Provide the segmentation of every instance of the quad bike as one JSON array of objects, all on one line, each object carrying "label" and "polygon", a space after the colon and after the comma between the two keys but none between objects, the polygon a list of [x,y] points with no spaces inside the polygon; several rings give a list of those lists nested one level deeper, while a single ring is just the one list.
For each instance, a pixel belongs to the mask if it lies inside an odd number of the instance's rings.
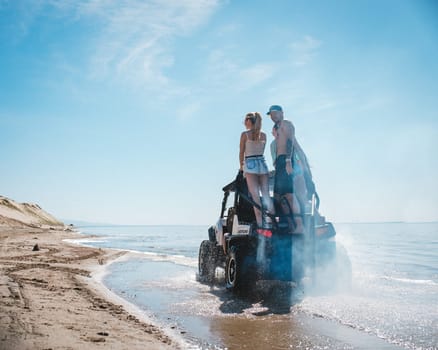
[{"label": "quad bike", "polygon": [[[202,241],[199,251],[198,270],[198,280],[209,283],[214,282],[216,277],[216,270],[219,266],[225,270],[225,282],[228,289],[237,291],[249,287],[259,280],[273,280],[288,281],[299,283],[308,271],[313,272],[318,265],[326,265],[336,257],[336,243],[334,239],[336,233],[332,224],[328,222],[318,213],[319,199],[315,191],[303,213],[304,232],[300,234],[289,234],[287,217],[274,215],[268,212],[252,200],[248,191],[246,181],[240,171],[235,180],[223,188],[224,195],[219,219],[216,224],[208,228],[208,240]],[[269,217],[272,224],[265,228],[258,228],[255,221],[254,206],[261,210],[264,217]],[[228,197],[234,192],[233,204],[227,208]]]}]

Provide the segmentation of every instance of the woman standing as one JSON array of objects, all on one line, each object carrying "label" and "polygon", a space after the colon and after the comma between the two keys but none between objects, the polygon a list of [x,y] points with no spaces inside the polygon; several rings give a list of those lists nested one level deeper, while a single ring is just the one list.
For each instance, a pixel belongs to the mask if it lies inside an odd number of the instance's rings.
[{"label": "woman standing", "polygon": [[[244,171],[249,191],[253,200],[260,206],[261,205],[260,196],[260,192],[262,195],[263,207],[268,209],[269,213],[274,213],[273,207],[269,192],[269,171],[264,157],[264,153],[266,142],[266,134],[260,130],[262,122],[261,115],[257,112],[251,112],[246,114],[244,122],[247,131],[242,132],[240,140],[240,151],[239,155],[240,165],[240,170]],[[254,207],[255,215],[258,227],[263,227],[263,218],[260,210]]]}]

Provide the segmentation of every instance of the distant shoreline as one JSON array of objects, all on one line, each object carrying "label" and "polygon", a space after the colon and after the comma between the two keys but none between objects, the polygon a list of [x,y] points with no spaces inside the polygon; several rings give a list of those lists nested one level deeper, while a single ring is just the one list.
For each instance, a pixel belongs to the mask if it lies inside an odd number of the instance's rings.
[{"label": "distant shoreline", "polygon": [[[79,228],[84,227],[114,227],[118,226],[125,227],[140,227],[145,226],[152,227],[157,226],[164,227],[162,226],[169,227],[191,227],[189,226],[202,227],[200,226],[208,227],[212,225],[212,223],[208,224],[181,224],[183,225],[175,224],[122,224],[100,223],[84,222],[81,224],[76,224],[74,220],[70,221],[66,220],[67,223],[72,223],[75,227]],[[333,224],[434,224],[438,223],[438,219],[437,221],[372,221],[366,222],[368,221],[360,222],[333,222]]]}]

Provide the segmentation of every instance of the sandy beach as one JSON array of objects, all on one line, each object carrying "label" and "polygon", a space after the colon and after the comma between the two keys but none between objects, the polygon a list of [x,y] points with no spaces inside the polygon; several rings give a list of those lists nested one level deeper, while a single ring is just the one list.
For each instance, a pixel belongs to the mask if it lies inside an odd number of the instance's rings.
[{"label": "sandy beach", "polygon": [[[0,195],[0,350],[45,349],[258,349],[390,349],[413,348],[410,344],[425,344],[425,349],[436,349],[433,324],[435,315],[428,305],[423,308],[421,319],[412,320],[411,311],[420,306],[411,301],[412,306],[397,303],[392,287],[383,290],[389,297],[368,295],[361,289],[331,295],[329,291],[306,289],[305,283],[299,288],[275,281],[259,281],[255,289],[242,293],[234,294],[225,289],[219,268],[217,281],[213,284],[201,283],[196,279],[198,238],[204,236],[206,228],[202,226],[139,226],[95,227],[80,233],[65,225],[36,205],[16,202]],[[436,286],[431,282],[408,290],[434,301]],[[373,324],[381,328],[388,324],[392,328],[399,327],[396,332],[380,333],[373,331]],[[392,321],[405,311],[408,318]],[[91,246],[79,245],[85,239]],[[378,283],[374,288],[381,291],[382,285]],[[422,333],[415,333],[420,326]]]},{"label": "sandy beach", "polygon": [[100,349],[104,347],[108,349],[174,349],[180,347],[163,330],[131,312],[108,296],[104,289],[91,276],[92,271],[124,253],[115,251],[83,247],[67,243],[62,240],[74,238],[80,235],[61,226],[44,228],[15,225],[0,223],[0,349]]}]

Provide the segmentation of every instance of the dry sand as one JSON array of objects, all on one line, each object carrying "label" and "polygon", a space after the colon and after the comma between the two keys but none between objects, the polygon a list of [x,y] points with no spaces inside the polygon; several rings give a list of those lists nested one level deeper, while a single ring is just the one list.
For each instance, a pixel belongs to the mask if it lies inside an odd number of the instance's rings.
[{"label": "dry sand", "polygon": [[[114,251],[83,247],[63,242],[63,239],[74,238],[79,234],[64,230],[62,226],[58,227],[35,228],[16,225],[12,227],[3,221],[0,225],[0,349],[123,349],[173,349],[181,347],[177,341],[166,335],[165,331],[128,311],[121,305],[108,297],[102,288],[96,288],[96,283],[90,276],[91,271],[122,254]],[[32,250],[37,243],[39,250]]]}]

